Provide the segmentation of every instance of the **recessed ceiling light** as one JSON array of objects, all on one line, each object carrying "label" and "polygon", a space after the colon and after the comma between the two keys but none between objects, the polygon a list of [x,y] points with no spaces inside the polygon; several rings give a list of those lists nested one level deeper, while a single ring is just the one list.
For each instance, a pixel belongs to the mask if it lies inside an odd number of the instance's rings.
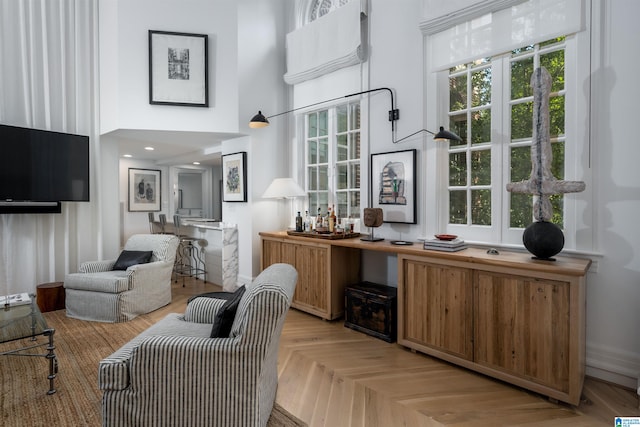
[{"label": "recessed ceiling light", "polygon": [[193,164],[196,165],[200,165],[200,162],[196,161],[194,161]]},{"label": "recessed ceiling light", "polygon": [[144,148],[146,149],[144,150],[153,151],[154,149],[154,147],[148,146]]},{"label": "recessed ceiling light", "polygon": [[123,157],[127,158],[131,158],[133,156],[130,154],[124,154]]}]

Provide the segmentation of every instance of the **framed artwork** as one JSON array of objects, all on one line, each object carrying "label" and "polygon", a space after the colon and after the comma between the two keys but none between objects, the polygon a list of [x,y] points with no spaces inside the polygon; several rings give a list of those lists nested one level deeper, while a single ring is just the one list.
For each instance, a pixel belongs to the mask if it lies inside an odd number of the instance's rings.
[{"label": "framed artwork", "polygon": [[129,168],[128,189],[128,210],[131,212],[156,212],[161,210],[161,170],[156,170]]},{"label": "framed artwork", "polygon": [[416,218],[416,149],[402,151],[371,154],[371,207],[383,209],[383,222],[394,223],[403,223],[416,224]]},{"label": "framed artwork", "polygon": [[246,152],[239,152],[231,154],[222,155],[222,200],[225,202],[247,202],[247,188],[246,181],[247,177],[246,170]]},{"label": "framed artwork", "polygon": [[149,104],[208,107],[208,35],[170,32],[149,30]]}]

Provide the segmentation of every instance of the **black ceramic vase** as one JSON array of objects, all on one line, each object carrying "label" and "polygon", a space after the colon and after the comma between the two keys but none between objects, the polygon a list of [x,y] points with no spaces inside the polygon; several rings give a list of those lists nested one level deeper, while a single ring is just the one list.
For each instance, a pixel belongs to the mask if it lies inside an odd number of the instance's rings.
[{"label": "black ceramic vase", "polygon": [[552,257],[561,251],[564,245],[564,236],[561,229],[553,223],[544,221],[539,221],[531,224],[526,228],[523,234],[523,241],[524,245],[529,252],[533,254],[535,259],[549,260],[553,260]]}]

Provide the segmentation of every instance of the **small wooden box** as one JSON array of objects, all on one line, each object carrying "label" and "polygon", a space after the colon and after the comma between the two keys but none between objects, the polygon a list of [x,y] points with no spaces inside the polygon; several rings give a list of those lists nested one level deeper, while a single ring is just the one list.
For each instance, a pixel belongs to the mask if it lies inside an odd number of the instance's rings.
[{"label": "small wooden box", "polygon": [[397,288],[368,282],[362,282],[357,284],[349,286],[345,289],[345,326],[389,342],[395,342],[397,337]]}]

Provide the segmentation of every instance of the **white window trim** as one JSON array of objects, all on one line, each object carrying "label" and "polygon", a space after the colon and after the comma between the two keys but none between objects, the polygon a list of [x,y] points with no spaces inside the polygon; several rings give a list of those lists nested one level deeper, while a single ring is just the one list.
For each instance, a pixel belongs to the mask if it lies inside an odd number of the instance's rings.
[{"label": "white window trim", "polygon": [[[589,208],[593,209],[589,201],[592,200],[592,175],[589,165],[589,129],[583,124],[588,123],[590,97],[584,86],[589,74],[589,47],[588,32],[584,31],[568,37],[565,55],[567,82],[573,86],[567,93],[565,100],[565,132],[568,139],[577,142],[566,145],[565,159],[570,159],[565,165],[566,179],[581,180],[587,184],[587,191],[581,193],[565,194],[565,251],[593,251],[595,246],[592,231],[583,236],[579,231],[590,228],[584,219]],[[522,229],[508,230],[508,224],[503,224],[504,212],[508,209],[506,195],[502,195],[503,204],[492,206],[492,217],[498,216],[491,227],[483,227],[488,230],[471,230],[469,226],[448,225],[448,146],[428,140],[425,163],[427,167],[423,184],[426,189],[425,214],[425,233],[427,237],[439,233],[446,232],[460,235],[470,242],[506,247],[522,247]],[[448,124],[448,90],[439,90],[439,88],[448,88],[448,71],[434,72],[427,72],[425,78],[425,108],[427,120],[426,127],[435,130],[442,124]],[[508,171],[505,170],[498,184],[494,182],[492,186],[494,191],[500,189],[506,193],[504,186],[508,181]],[[492,114],[492,140],[497,141],[500,135]],[[504,158],[504,151],[501,157],[495,157],[492,152],[492,165]],[[498,120],[507,120],[511,110],[505,108],[506,116]],[[425,51],[429,45],[425,42]],[[435,92],[436,96],[427,96]],[[428,51],[424,58],[429,58]],[[495,69],[494,72],[504,72]]]},{"label": "white window trim", "polygon": [[[354,100],[329,102],[320,108],[316,107],[301,110],[295,113],[296,134],[303,136],[297,140],[301,147],[298,156],[297,179],[303,189],[308,193],[308,174],[307,161],[308,155],[306,119],[307,114],[323,110],[328,110],[328,133],[329,137],[328,168],[328,205],[336,204],[337,189],[335,180],[336,168],[337,145],[330,142],[335,138],[337,128],[335,111],[338,106],[352,104],[358,102]],[[362,218],[364,208],[369,206],[369,161],[368,133],[368,126],[364,126],[365,120],[368,116],[368,103],[360,99],[360,207],[359,217]],[[309,209],[309,200],[305,199],[305,205],[301,208],[303,212]],[[318,212],[309,212],[312,216]]]}]

